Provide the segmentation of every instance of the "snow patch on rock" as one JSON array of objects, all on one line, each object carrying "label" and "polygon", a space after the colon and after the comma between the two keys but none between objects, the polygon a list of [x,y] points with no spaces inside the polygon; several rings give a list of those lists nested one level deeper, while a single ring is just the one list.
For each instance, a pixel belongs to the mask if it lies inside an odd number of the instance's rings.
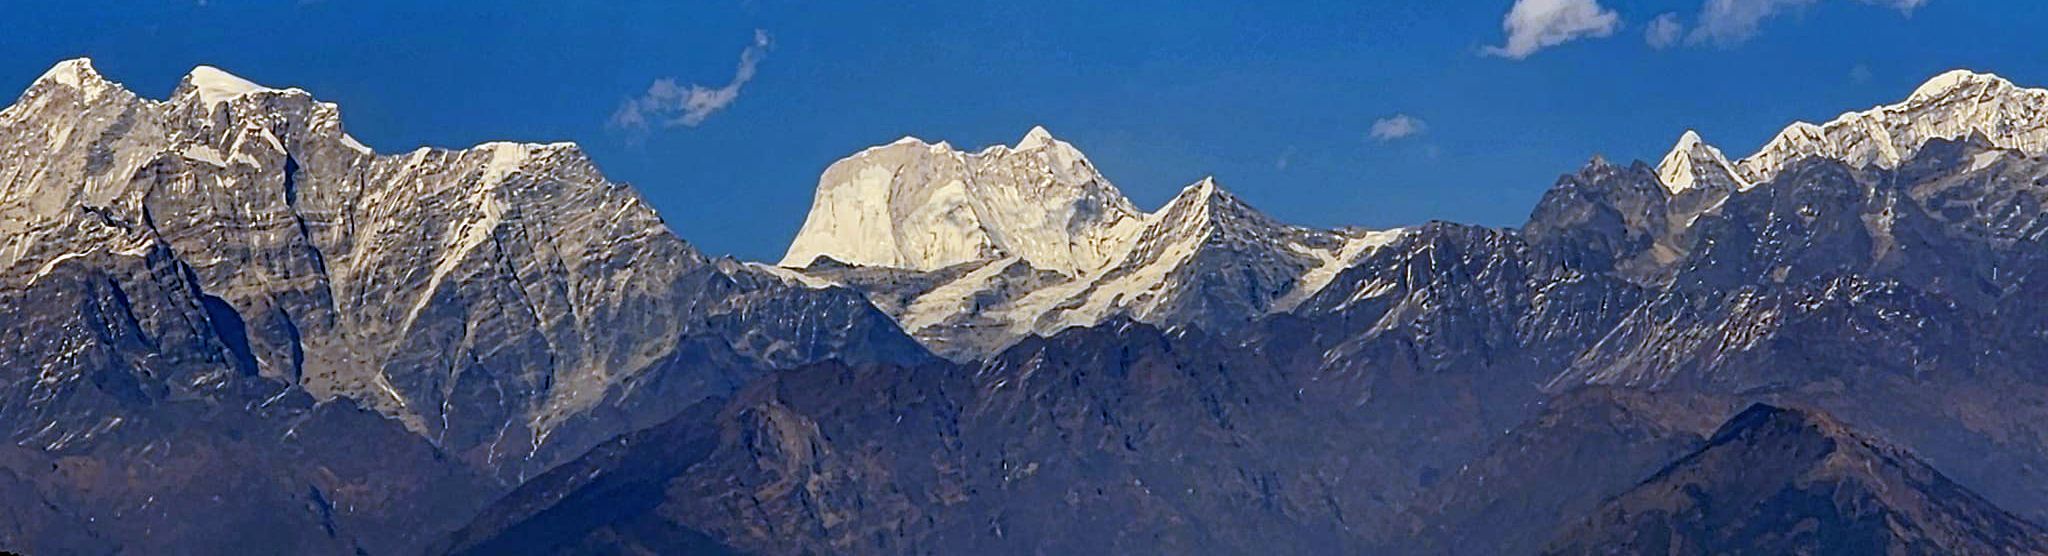
[{"label": "snow patch on rock", "polygon": [[187,76],[187,81],[205,104],[210,105],[221,103],[250,93],[276,91],[214,67],[202,65],[194,68]]}]

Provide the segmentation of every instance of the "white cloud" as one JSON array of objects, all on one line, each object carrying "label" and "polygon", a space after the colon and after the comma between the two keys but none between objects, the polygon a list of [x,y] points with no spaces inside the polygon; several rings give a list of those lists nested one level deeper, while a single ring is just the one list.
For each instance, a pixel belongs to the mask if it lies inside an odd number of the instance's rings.
[{"label": "white cloud", "polygon": [[[1702,9],[1697,26],[1687,38],[1687,42],[1695,44],[1710,42],[1723,47],[1738,45],[1755,36],[1764,20],[1789,11],[1801,9],[1816,4],[1822,0],[1708,0]],[[1909,15],[1914,10],[1926,4],[1928,0],[1858,0],[1863,3],[1892,8]]]},{"label": "white cloud", "polygon": [[1615,12],[1602,8],[1596,0],[1516,0],[1501,24],[1508,35],[1504,45],[1486,47],[1485,54],[1521,60],[1542,49],[1582,38],[1610,36],[1619,24],[1619,17]]},{"label": "white cloud", "polygon": [[1370,128],[1370,137],[1380,142],[1389,142],[1414,136],[1424,133],[1427,129],[1427,125],[1424,121],[1405,114],[1397,114],[1389,117],[1376,120]]},{"label": "white cloud", "polygon": [[1653,48],[1661,50],[1676,45],[1684,36],[1685,24],[1680,21],[1677,13],[1665,13],[1658,16],[1650,22],[1645,31],[1645,42]]},{"label": "white cloud", "polygon": [[743,87],[755,77],[758,64],[765,56],[772,43],[770,36],[764,30],[756,30],[753,42],[741,52],[739,63],[733,79],[726,85],[714,88],[696,84],[681,87],[674,78],[656,79],[643,96],[624,101],[612,116],[609,125],[616,129],[643,130],[655,125],[666,127],[684,126],[693,127],[702,123],[705,119],[729,106],[738,99]]}]

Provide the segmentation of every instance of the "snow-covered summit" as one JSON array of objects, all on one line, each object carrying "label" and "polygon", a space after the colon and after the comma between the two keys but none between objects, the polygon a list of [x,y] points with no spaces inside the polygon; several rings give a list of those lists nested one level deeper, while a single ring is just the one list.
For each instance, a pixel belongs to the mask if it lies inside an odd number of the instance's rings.
[{"label": "snow-covered summit", "polygon": [[[1156,324],[1226,329],[1274,311],[1286,310],[1320,290],[1342,269],[1397,234],[1344,233],[1293,226],[1266,216],[1207,176],[1189,185],[1154,212],[1141,212],[1101,175],[1078,149],[1035,126],[1014,145],[996,145],[970,153],[912,138],[866,149],[832,165],[820,180],[812,211],[781,264],[819,283],[842,283],[866,292],[906,330],[945,354],[983,355],[1029,334],[1044,334],[1122,316]],[[872,275],[903,276],[905,270],[921,278],[874,281]],[[823,258],[846,264],[812,265]]]},{"label": "snow-covered summit", "polygon": [[1853,166],[1894,167],[1917,152],[1919,148],[1932,139],[1954,139],[1982,133],[1995,146],[2036,154],[2048,152],[2048,90],[2020,87],[1994,74],[1957,70],[1938,75],[1919,87],[1904,101],[1857,112],[1848,112],[1825,124],[1794,122],[1756,153],[1736,163],[1737,177],[1750,184],[1769,180],[1791,162],[1803,156],[1820,156],[1843,161]]},{"label": "snow-covered summit", "polygon": [[1729,190],[1746,189],[1748,185],[1736,176],[1734,166],[1719,149],[1703,141],[1698,132],[1687,130],[1657,167],[1659,179],[1670,193],[1677,194],[1694,188],[1707,187]]},{"label": "snow-covered summit", "polygon": [[997,146],[970,153],[912,138],[865,150],[831,165],[821,178],[811,212],[782,261],[782,266],[803,267],[822,256],[855,265],[927,270],[1016,255],[1037,268],[1072,274],[1091,272],[1109,261],[1141,222],[1143,216],[1076,148],[1035,127],[1014,146]]},{"label": "snow-covered summit", "polygon": [[37,82],[51,82],[78,88],[89,82],[103,81],[103,79],[93,66],[91,59],[82,57],[63,61],[54,65],[38,78]]},{"label": "snow-covered summit", "polygon": [[230,100],[251,93],[276,91],[276,89],[260,85],[212,66],[200,65],[190,71],[184,80],[184,84],[197,94],[204,104],[211,105]]},{"label": "snow-covered summit", "polygon": [[[806,266],[822,257],[856,266],[826,265],[801,270],[814,280],[846,284],[865,291],[909,332],[946,354],[985,355],[1029,334],[1045,334],[1121,316],[1157,324],[1226,329],[1274,311],[1286,311],[1327,285],[1338,272],[1399,234],[1343,233],[1292,226],[1263,214],[1207,176],[1187,186],[1153,213],[1139,212],[1101,177],[1078,150],[1036,127],[1014,146],[993,146],[970,155],[914,139],[867,149],[834,165],[822,180],[814,208],[783,266]],[[879,281],[859,278],[864,266],[922,273],[924,279]]]},{"label": "snow-covered summit", "polygon": [[1047,129],[1042,126],[1033,126],[1019,142],[1015,149],[1020,150],[1038,148],[1042,148],[1054,145],[1057,141],[1050,133]]},{"label": "snow-covered summit", "polygon": [[[81,57],[58,62],[42,74],[24,91],[24,95],[30,95],[43,90],[46,97],[50,89],[60,89],[72,92],[85,102],[93,102],[108,94],[123,90],[121,85],[111,81],[98,72],[90,58]],[[19,111],[23,105],[32,103],[18,103],[5,109],[9,111]]]},{"label": "snow-covered summit", "polygon": [[1964,69],[1956,69],[1937,75],[1917,88],[1909,97],[1914,99],[1942,97],[1960,87],[1982,84],[1999,85],[2013,85],[2007,80],[1994,74],[1977,72]]},{"label": "snow-covered summit", "polygon": [[[1187,186],[1153,215],[1152,220],[1154,229],[1176,227],[1187,228],[1194,234],[1223,235],[1222,239],[1246,235],[1284,235],[1298,228],[1279,221],[1254,208],[1239,197],[1220,186],[1213,176],[1207,176]],[[1195,239],[1210,239],[1205,235]]]}]

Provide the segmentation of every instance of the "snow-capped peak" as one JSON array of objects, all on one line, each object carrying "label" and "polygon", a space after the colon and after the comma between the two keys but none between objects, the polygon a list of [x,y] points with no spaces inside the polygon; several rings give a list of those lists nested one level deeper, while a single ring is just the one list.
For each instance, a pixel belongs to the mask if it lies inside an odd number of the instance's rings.
[{"label": "snow-capped peak", "polygon": [[1688,129],[1681,136],[1674,150],[1685,149],[1689,149],[1704,143],[1703,139],[1696,130]]},{"label": "snow-capped peak", "polygon": [[2010,85],[2011,83],[2003,78],[1993,74],[1976,72],[1964,69],[1956,69],[1936,76],[1917,88],[1910,97],[1914,100],[1929,99],[1946,95],[1960,87],[1976,84],[1999,84]]},{"label": "snow-capped peak", "polygon": [[1295,227],[1281,222],[1253,207],[1221,186],[1213,176],[1206,176],[1184,188],[1152,216],[1154,229],[1181,229],[1176,233],[1219,234],[1237,236],[1282,236],[1293,232]]},{"label": "snow-capped peak", "polygon": [[230,100],[250,93],[275,91],[277,90],[260,85],[211,66],[202,65],[194,68],[186,77],[185,81],[206,105],[212,105]]},{"label": "snow-capped peak", "polygon": [[2020,87],[1997,75],[1957,69],[1935,76],[1919,87],[1904,101],[1863,111],[1846,113],[1823,125],[1795,121],[1758,152],[1736,163],[1738,177],[1751,184],[1770,180],[1797,158],[1814,155],[1838,160],[1853,166],[1895,167],[1932,139],[1956,139],[1982,133],[1994,146],[2036,154],[2048,152],[2048,90]]},{"label": "snow-capped peak", "polygon": [[1201,228],[1206,229],[1213,212],[1218,205],[1229,203],[1233,198],[1217,184],[1213,176],[1206,176],[1186,186],[1157,211],[1152,215],[1156,227],[1159,221],[1181,220],[1200,221]]},{"label": "snow-capped peak", "polygon": [[[821,178],[813,209],[780,265],[806,268],[825,258],[854,265],[921,271],[944,282],[916,291],[894,289],[909,282],[884,284],[846,283],[848,287],[889,296],[881,306],[906,329],[950,354],[985,354],[1025,335],[1091,325],[1120,315],[1151,323],[1228,327],[1273,311],[1286,311],[1315,294],[1366,253],[1400,236],[1400,232],[1337,232],[1292,226],[1258,211],[1208,176],[1190,183],[1154,212],[1139,212],[1077,150],[1039,127],[1029,131],[1015,146],[997,145],[969,154],[910,141],[869,148],[832,165]],[[826,281],[844,269],[828,265],[792,271]]]},{"label": "snow-capped peak", "polygon": [[1181,193],[1175,197],[1179,198],[1184,197],[1205,199],[1216,196],[1221,190],[1217,184],[1213,175],[1202,178],[1194,183],[1184,187]]},{"label": "snow-capped peak", "polygon": [[1033,126],[1019,142],[1016,147],[1016,150],[1022,150],[1052,146],[1056,141],[1050,132],[1042,126]]},{"label": "snow-capped peak", "polygon": [[38,78],[36,82],[51,82],[73,87],[82,87],[87,83],[103,81],[103,77],[96,71],[90,58],[81,57],[63,61],[54,65]]},{"label": "snow-capped peak", "polygon": [[0,120],[21,117],[25,113],[40,110],[44,107],[55,106],[47,102],[37,102],[36,98],[46,98],[53,93],[78,99],[79,103],[63,103],[64,111],[99,104],[103,98],[128,94],[121,84],[109,80],[97,71],[91,58],[79,57],[56,63],[35,79],[19,96],[22,101],[0,107]]},{"label": "snow-capped peak", "polygon": [[1732,164],[1719,149],[1705,142],[1696,131],[1687,130],[1657,167],[1659,178],[1668,191],[1674,195],[1696,187],[1706,187],[1736,189],[1746,189],[1748,184],[1737,178]]},{"label": "snow-capped peak", "polygon": [[1015,146],[1008,147],[997,145],[983,150],[980,155],[993,158],[1002,156],[1004,150],[1013,155],[1028,155],[1034,157],[1041,157],[1047,165],[1056,172],[1068,173],[1072,177],[1073,171],[1079,170],[1081,174],[1090,174],[1094,171],[1092,165],[1082,153],[1070,143],[1057,139],[1044,126],[1033,126],[1018,142]]},{"label": "snow-capped peak", "polygon": [[871,147],[832,164],[821,178],[811,211],[781,265],[803,267],[822,255],[851,264],[927,270],[1006,256],[1022,258],[1035,268],[1073,274],[1091,272],[1118,254],[1126,237],[1142,224],[1143,216],[1071,145],[1054,139],[1042,128],[1034,128],[1014,147],[996,145],[971,154],[945,145],[912,140]]}]

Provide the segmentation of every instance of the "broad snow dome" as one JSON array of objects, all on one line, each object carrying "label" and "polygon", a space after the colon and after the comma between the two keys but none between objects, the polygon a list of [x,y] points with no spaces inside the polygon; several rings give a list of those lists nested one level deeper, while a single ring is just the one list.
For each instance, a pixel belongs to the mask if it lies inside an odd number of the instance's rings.
[{"label": "broad snow dome", "polygon": [[925,271],[1006,256],[1019,257],[1037,268],[1075,275],[1105,267],[1143,223],[1143,215],[1076,149],[1037,126],[1013,146],[992,146],[974,154],[960,151],[943,142],[932,144],[911,137],[868,149],[832,164],[821,177],[809,216],[780,265],[801,268],[824,256],[844,263]]},{"label": "broad snow dome", "polygon": [[194,89],[204,104],[211,105],[230,100],[249,93],[272,91],[276,90],[247,80],[211,66],[202,65],[194,68],[185,79]]}]

